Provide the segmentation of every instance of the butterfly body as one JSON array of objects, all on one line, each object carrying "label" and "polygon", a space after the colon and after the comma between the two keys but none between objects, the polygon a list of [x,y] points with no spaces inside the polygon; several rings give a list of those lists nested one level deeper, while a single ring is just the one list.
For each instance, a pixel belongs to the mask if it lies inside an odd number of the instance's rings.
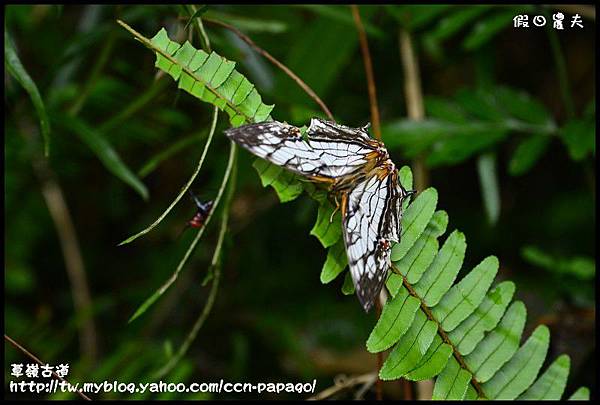
[{"label": "butterfly body", "polygon": [[342,232],[350,270],[359,300],[366,311],[370,309],[384,284],[390,264],[391,244],[399,241],[402,200],[410,194],[398,182],[397,171],[383,143],[370,137],[367,131],[368,127],[352,128],[313,117],[304,139],[299,128],[288,124],[275,121],[252,124],[226,130],[225,135],[254,154],[316,182],[324,184],[339,203],[339,207],[342,214]]}]

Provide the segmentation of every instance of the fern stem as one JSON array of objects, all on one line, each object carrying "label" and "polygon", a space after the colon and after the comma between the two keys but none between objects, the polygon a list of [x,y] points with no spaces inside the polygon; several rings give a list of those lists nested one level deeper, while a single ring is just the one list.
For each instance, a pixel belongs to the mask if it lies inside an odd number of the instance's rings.
[{"label": "fern stem", "polygon": [[479,397],[485,399],[487,398],[483,390],[477,381],[474,374],[465,362],[461,354],[443,329],[440,322],[436,319],[432,312],[424,301],[412,287],[406,278],[393,263],[392,266],[396,273],[402,277],[403,285],[408,290],[409,294],[418,299],[420,303],[420,306],[428,319],[434,322],[437,326],[439,334],[445,343],[447,343],[452,349],[453,355],[461,367],[471,374],[471,383],[477,392]]},{"label": "fern stem", "polygon": [[368,43],[361,19],[359,10],[357,5],[350,5],[351,8],[359,36],[360,45],[367,78],[368,90],[369,98],[370,102],[371,118],[373,126],[373,132],[377,140],[381,140],[380,119],[377,101],[376,88],[374,76],[370,54],[368,46]]},{"label": "fern stem", "polygon": [[174,64],[181,67],[182,71],[198,82],[201,82],[205,88],[218,98],[222,100],[233,110],[239,115],[244,117],[246,123],[253,123],[254,119],[243,112],[233,103],[229,100],[225,98],[207,82],[198,76],[186,66],[182,65],[179,61],[172,56],[156,46],[148,39],[132,28],[121,20],[117,20],[117,22],[133,35],[140,42]]},{"label": "fern stem", "polygon": [[[229,209],[234,192],[236,183],[235,154],[235,144],[231,141],[231,150],[228,167],[222,185],[221,192],[226,184],[228,188],[221,216],[221,224],[217,244],[215,248],[211,262],[211,268],[214,270],[212,283],[208,298],[203,310],[176,355],[171,358],[166,365],[162,368],[154,375],[154,379],[160,379],[170,372],[186,353],[193,342],[196,338],[198,333],[211,311],[217,294],[221,275],[221,255],[224,238],[227,228],[229,217]],[[192,244],[188,252],[192,250],[199,237],[197,237]]]},{"label": "fern stem", "polygon": [[331,112],[325,104],[311,88],[291,70],[265,50],[257,45],[254,41],[234,26],[218,20],[209,19],[205,18],[204,21],[208,23],[222,27],[229,30],[250,46],[260,54],[276,66],[298,84],[298,86],[304,90],[308,96],[312,98],[320,107],[330,120],[335,121],[335,120]]}]

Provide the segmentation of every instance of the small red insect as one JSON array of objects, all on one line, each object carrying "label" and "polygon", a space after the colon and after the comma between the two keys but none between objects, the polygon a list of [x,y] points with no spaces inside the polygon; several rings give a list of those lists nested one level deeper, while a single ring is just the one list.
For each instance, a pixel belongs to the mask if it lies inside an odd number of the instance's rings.
[{"label": "small red insect", "polygon": [[198,199],[190,190],[188,190],[197,207],[197,211],[193,218],[187,222],[180,235],[189,227],[199,229],[203,227],[208,216],[213,206],[214,202],[210,200],[203,202]]},{"label": "small red insect", "polygon": [[189,226],[195,228],[199,228],[203,227],[206,219],[212,208],[214,201],[210,200],[202,202],[190,191],[189,192],[193,199],[197,207],[197,212],[191,220],[186,224]]}]

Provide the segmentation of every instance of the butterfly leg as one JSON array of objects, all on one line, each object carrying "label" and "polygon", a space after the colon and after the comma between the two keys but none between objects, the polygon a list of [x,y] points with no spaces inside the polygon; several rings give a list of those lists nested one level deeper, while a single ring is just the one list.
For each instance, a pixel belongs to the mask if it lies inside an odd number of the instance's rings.
[{"label": "butterfly leg", "polygon": [[333,218],[336,213],[340,208],[340,204],[337,199],[337,195],[334,194],[334,199],[336,206],[330,217],[330,221],[328,222],[332,223],[333,222]]}]

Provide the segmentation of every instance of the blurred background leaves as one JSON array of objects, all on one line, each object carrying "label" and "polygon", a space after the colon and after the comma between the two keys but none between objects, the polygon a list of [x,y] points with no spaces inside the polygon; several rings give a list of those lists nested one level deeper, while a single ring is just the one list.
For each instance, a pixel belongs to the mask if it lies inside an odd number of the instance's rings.
[{"label": "blurred background leaves", "polygon": [[[212,223],[177,283],[154,308],[129,325],[127,321],[137,306],[169,276],[191,240],[190,233],[176,239],[178,232],[195,211],[184,199],[159,226],[135,243],[118,248],[116,243],[153,221],[172,200],[194,169],[210,126],[212,108],[188,95],[154,69],[154,56],[114,22],[118,17],[149,38],[164,26],[174,40],[200,46],[198,35],[186,24],[190,17],[175,6],[87,6],[12,5],[5,10],[5,332],[49,364],[71,363],[70,381],[145,381],[174,355],[204,305],[209,289],[202,286],[218,236],[218,220]],[[526,302],[529,314],[526,335],[542,321],[552,329],[551,353],[569,353],[573,369],[566,392],[585,384],[597,398],[594,355],[595,199],[595,21],[587,7],[560,10],[568,19],[578,11],[583,17],[584,29],[566,27],[564,31],[512,28],[512,17],[518,14],[554,14],[557,6],[491,6],[408,5],[404,6],[360,6],[373,60],[384,141],[398,166],[422,157],[439,196],[439,205],[469,238],[466,269],[492,253],[500,258],[499,277],[516,281],[518,298]],[[223,248],[223,278],[215,307],[192,348],[168,379],[185,382],[237,379],[248,381],[301,381],[317,378],[317,390],[330,386],[333,375],[370,372],[375,369],[375,357],[366,352],[363,344],[375,322],[374,315],[365,316],[354,296],[341,295],[342,277],[322,286],[319,275],[327,253],[310,234],[319,206],[305,196],[280,205],[273,189],[263,189],[248,153],[239,153],[237,189],[232,202],[230,225]],[[369,122],[367,87],[350,8],[341,5],[225,6],[210,5],[201,16],[233,24],[291,69],[324,99],[338,121],[354,127]],[[301,126],[322,112],[296,84],[227,31],[206,24],[212,47],[254,83],[267,104],[275,104],[274,118]],[[45,133],[51,138],[47,165],[63,193],[78,239],[93,306],[77,316],[57,231],[42,192],[46,179],[36,174],[35,162],[43,158]],[[419,61],[427,118],[420,122],[407,120],[398,39],[399,28],[410,29]],[[192,189],[204,199],[215,198],[227,160],[226,119],[221,118],[210,153]],[[82,357],[79,332],[82,323],[92,318],[96,326],[98,356],[93,364]],[[11,48],[38,90],[48,116],[46,122],[31,88],[12,71]],[[6,345],[5,384],[10,380],[10,363],[28,360]],[[384,384],[386,398],[401,398],[399,383]],[[159,398],[201,398],[207,395],[165,394]],[[98,396],[105,399],[144,397],[111,393]]]}]

